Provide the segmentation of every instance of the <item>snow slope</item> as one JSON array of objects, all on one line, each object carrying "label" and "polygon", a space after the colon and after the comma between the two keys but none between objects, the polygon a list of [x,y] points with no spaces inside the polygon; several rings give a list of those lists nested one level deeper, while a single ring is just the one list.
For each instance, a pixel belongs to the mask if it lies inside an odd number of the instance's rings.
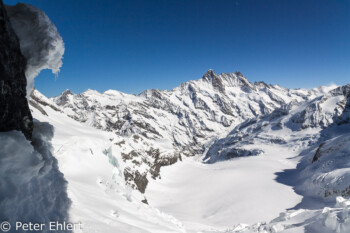
[{"label": "snow slope", "polygon": [[68,182],[68,195],[72,202],[69,214],[70,216],[70,222],[77,223],[81,222],[83,226],[82,230],[78,229],[75,232],[116,232],[120,233],[141,232],[157,233],[170,232],[184,232],[181,223],[174,218],[157,210],[141,202],[143,196],[138,192],[125,185],[125,181],[123,175],[123,168],[124,164],[119,150],[113,143],[113,139],[117,137],[115,134],[106,132],[87,126],[68,117],[64,114],[55,109],[55,104],[35,90],[37,98],[41,100],[45,105],[39,103],[41,110],[35,107],[31,107],[34,118],[42,122],[47,122],[53,126],[55,130],[52,142],[53,147],[52,151],[58,162],[59,169],[64,175]]}]

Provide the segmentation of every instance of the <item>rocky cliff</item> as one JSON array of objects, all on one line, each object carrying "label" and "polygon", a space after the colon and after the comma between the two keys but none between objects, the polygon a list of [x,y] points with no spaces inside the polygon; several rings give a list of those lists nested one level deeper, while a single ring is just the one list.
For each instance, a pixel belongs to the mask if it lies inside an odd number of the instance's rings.
[{"label": "rocky cliff", "polygon": [[26,96],[26,89],[27,83],[25,74],[26,64],[26,58],[22,55],[20,47],[19,40],[12,27],[2,0],[0,0],[0,132],[4,132],[14,130],[18,130],[23,132],[27,139],[31,139],[33,128],[33,122],[30,110],[29,111],[28,102]]}]

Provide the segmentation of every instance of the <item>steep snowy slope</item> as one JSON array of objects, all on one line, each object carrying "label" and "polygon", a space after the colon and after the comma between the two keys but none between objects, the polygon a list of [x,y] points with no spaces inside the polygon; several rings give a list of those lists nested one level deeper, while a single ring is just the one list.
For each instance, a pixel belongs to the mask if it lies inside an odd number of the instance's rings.
[{"label": "steep snowy slope", "polygon": [[329,199],[333,199],[337,196],[350,197],[350,125],[343,130],[347,132],[346,134],[338,133],[336,137],[332,136],[329,140],[324,141],[319,145],[313,147],[305,152],[301,161],[298,167],[299,173],[299,178],[301,183],[295,188],[304,195],[315,197],[321,197]]},{"label": "steep snowy slope", "polygon": [[122,151],[123,158],[128,165],[124,171],[128,183],[142,192],[144,192],[149,180],[147,176],[159,177],[159,167],[172,164],[186,156],[202,155],[206,144],[210,143],[214,138],[222,137],[244,120],[270,113],[283,105],[293,101],[299,102],[311,99],[324,93],[325,89],[301,90],[291,90],[275,85],[268,85],[262,82],[251,84],[240,72],[217,75],[210,69],[201,79],[184,83],[170,91],[148,90],[138,95],[130,95],[110,90],[103,93],[89,90],[81,94],[73,94],[68,90],[53,99],[63,112],[72,118],[99,129],[112,132],[122,137],[121,141],[113,141]]},{"label": "steep snowy slope", "polygon": [[132,232],[145,233],[184,232],[182,224],[174,218],[157,210],[141,202],[145,198],[138,192],[125,185],[125,180],[123,172],[125,165],[122,159],[120,148],[114,144],[114,140],[121,140],[120,136],[109,132],[104,132],[71,119],[61,112],[55,104],[35,90],[31,97],[36,96],[31,102],[31,108],[34,118],[42,122],[47,122],[53,126],[54,130],[54,134],[52,140],[52,153],[58,161],[59,168],[68,182],[68,195],[72,202],[72,205],[69,212],[69,222],[82,224],[82,228],[76,228],[75,232],[109,232],[128,233]]}]

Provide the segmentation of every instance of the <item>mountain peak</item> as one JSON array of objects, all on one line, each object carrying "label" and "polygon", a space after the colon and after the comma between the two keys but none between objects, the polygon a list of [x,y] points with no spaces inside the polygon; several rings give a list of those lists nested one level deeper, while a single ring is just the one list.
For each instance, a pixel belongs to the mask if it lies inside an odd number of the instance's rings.
[{"label": "mountain peak", "polygon": [[225,90],[225,88],[220,77],[219,76],[215,74],[214,70],[210,69],[203,75],[202,79],[203,79],[207,81],[212,83],[213,87],[221,92],[224,92]]},{"label": "mountain peak", "polygon": [[214,71],[215,70],[210,69],[203,75],[202,79],[203,78],[209,79],[214,77],[217,76]]},{"label": "mountain peak", "polygon": [[100,95],[101,93],[96,90],[93,90],[89,88],[90,89],[88,89],[84,92],[81,94],[90,95]]},{"label": "mountain peak", "polygon": [[68,89],[65,90],[65,91],[60,94],[62,95],[72,95],[73,93]]},{"label": "mountain peak", "polygon": [[69,100],[69,96],[71,95],[75,95],[68,89],[66,90],[59,95],[60,96],[54,97],[58,100],[55,101],[57,105],[61,106],[62,105],[66,104]]},{"label": "mountain peak", "polygon": [[239,71],[237,71],[233,73],[235,74],[235,75],[239,77],[244,77],[242,73]]}]

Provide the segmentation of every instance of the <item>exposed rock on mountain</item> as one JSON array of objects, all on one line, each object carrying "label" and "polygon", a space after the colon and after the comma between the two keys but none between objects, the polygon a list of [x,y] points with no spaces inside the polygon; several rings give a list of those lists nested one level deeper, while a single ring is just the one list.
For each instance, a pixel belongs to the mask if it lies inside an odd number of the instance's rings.
[{"label": "exposed rock on mountain", "polygon": [[33,123],[26,96],[26,90],[27,82],[25,74],[26,65],[27,63],[25,57],[22,55],[18,38],[11,26],[6,10],[2,1],[0,1],[0,110],[1,108],[0,117],[0,132],[4,132],[14,130],[19,130],[23,132],[27,139],[31,139],[33,128]]}]

